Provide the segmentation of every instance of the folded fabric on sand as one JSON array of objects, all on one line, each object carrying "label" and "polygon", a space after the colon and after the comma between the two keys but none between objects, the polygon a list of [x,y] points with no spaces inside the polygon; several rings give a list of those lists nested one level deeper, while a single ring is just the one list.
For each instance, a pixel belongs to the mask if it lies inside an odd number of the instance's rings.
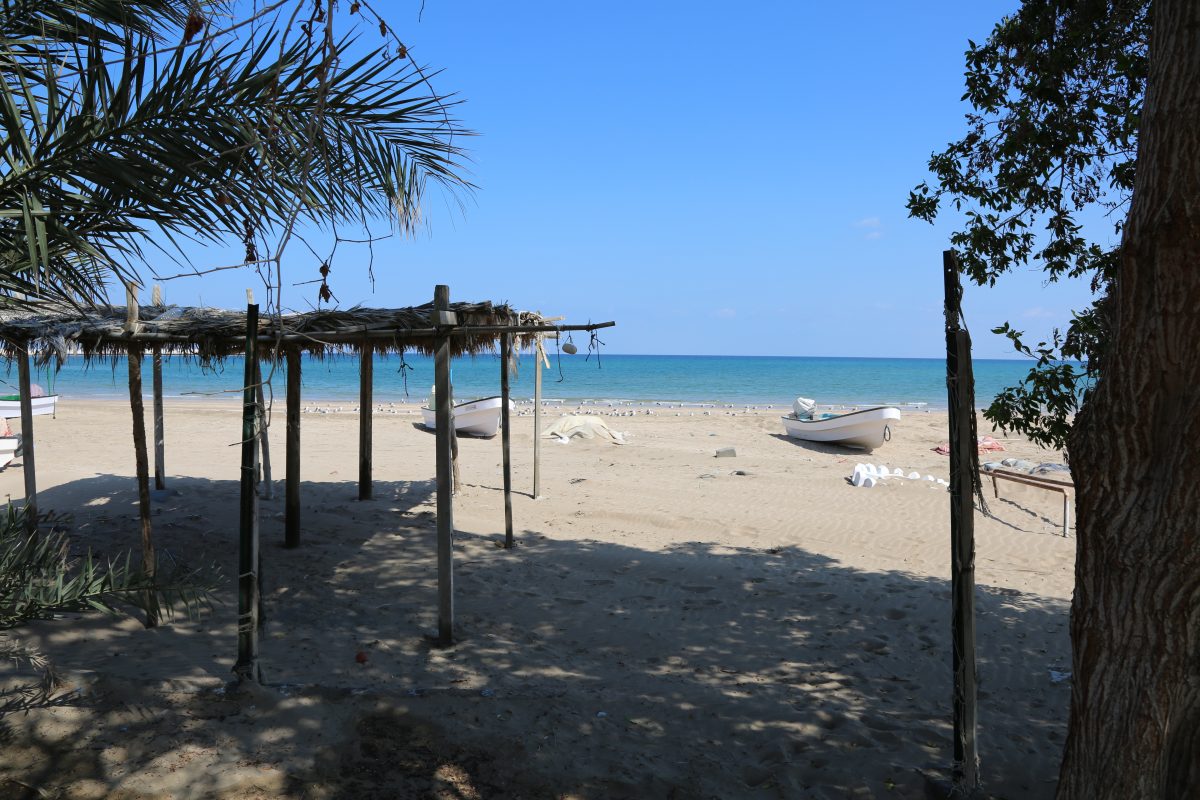
[{"label": "folded fabric on sand", "polygon": [[598,438],[606,439],[616,444],[626,444],[622,433],[612,431],[600,417],[585,415],[564,415],[545,430],[541,436],[554,438],[563,443],[567,443],[573,438],[593,439]]}]

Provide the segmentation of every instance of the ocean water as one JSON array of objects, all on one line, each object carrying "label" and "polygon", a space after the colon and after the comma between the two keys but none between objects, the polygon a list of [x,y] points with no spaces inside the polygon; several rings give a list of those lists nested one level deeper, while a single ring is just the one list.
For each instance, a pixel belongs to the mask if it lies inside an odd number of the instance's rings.
[{"label": "ocean water", "polygon": [[[646,403],[720,403],[744,405],[775,404],[789,406],[798,394],[815,399],[822,404],[893,404],[924,403],[935,409],[946,407],[945,366],[941,359],[631,355],[603,355],[599,363],[594,355],[588,360],[582,355],[551,357],[551,368],[543,371],[543,397],[567,402],[583,400]],[[72,357],[56,375],[40,369],[35,381],[69,398],[128,398],[125,359],[87,363],[80,357]],[[164,395],[177,397],[237,399],[242,385],[243,359],[231,358],[217,369],[204,369],[195,359],[167,358],[164,364]],[[434,381],[433,358],[409,355],[403,361],[397,356],[377,357],[374,373],[375,402],[424,402]],[[302,390],[305,403],[358,400],[358,360],[349,355],[302,362]],[[495,355],[456,359],[451,366],[456,398],[462,400],[499,394],[500,360]],[[997,392],[1023,378],[1032,363],[1027,360],[975,360],[977,406],[986,406]],[[534,360],[527,353],[520,358],[519,374],[511,383],[513,399],[532,399]],[[271,380],[276,398],[283,398],[285,370],[280,364]],[[15,392],[15,367],[0,377]],[[149,358],[144,362],[144,379],[149,392]]]}]

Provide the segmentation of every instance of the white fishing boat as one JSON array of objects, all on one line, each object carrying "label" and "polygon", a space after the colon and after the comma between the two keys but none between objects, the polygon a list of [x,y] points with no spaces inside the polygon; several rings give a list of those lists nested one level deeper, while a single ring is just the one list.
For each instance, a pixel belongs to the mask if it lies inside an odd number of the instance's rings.
[{"label": "white fishing boat", "polygon": [[890,438],[890,427],[901,419],[900,409],[890,406],[883,406],[834,415],[828,414],[806,418],[795,413],[781,418],[788,436],[803,440],[863,449],[868,451],[879,447]]},{"label": "white fishing boat", "polygon": [[4,467],[15,458],[16,451],[19,447],[20,443],[20,436],[0,436],[0,467]]},{"label": "white fishing boat", "polygon": [[[56,403],[60,396],[56,394],[52,395],[35,396],[31,398],[32,415],[55,415]],[[0,397],[0,418],[15,418],[21,416],[20,395],[8,395]]]},{"label": "white fishing boat", "polygon": [[[496,435],[500,428],[502,399],[498,396],[494,396],[453,405],[453,414],[456,432],[473,436],[490,437]],[[425,428],[436,431],[436,410],[426,406],[421,409]],[[510,399],[509,404],[510,413],[515,410],[515,405]]]}]

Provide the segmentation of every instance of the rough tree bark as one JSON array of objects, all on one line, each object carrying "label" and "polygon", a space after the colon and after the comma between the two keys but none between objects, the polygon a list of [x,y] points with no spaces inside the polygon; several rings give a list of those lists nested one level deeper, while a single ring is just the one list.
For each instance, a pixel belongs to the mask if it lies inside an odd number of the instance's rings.
[{"label": "rough tree bark", "polygon": [[1073,470],[1078,477],[1078,534],[1076,584],[1071,623],[1074,671],[1069,732],[1058,789],[1059,800],[1200,798],[1200,484],[1196,479],[1200,438],[1200,4],[1194,0],[1157,0],[1154,4],[1149,79],[1140,135],[1136,180],[1116,287],[1116,331],[1094,394],[1080,414],[1070,442]]}]

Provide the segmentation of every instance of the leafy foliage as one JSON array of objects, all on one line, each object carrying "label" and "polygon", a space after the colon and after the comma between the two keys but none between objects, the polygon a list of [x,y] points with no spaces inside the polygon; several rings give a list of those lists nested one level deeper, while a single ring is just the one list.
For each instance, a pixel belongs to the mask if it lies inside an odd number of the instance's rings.
[{"label": "leafy foliage", "polygon": [[1133,186],[1139,115],[1143,103],[1148,64],[1149,2],[1133,0],[1027,0],[1015,14],[999,22],[984,44],[968,43],[965,99],[971,104],[966,135],[929,159],[934,183],[923,182],[910,193],[907,205],[911,216],[933,222],[947,203],[963,215],[964,224],[950,237],[965,273],[979,285],[993,285],[1001,274],[1034,261],[1045,270],[1048,280],[1087,277],[1097,300],[1091,308],[1075,313],[1064,334],[1055,329],[1049,341],[1030,348],[1007,323],[993,331],[1009,337],[1017,351],[1036,360],[1025,381],[999,394],[985,415],[1004,429],[1015,429],[1048,446],[1063,448],[1071,418],[1100,369],[1110,326],[1106,310],[1119,252],[1083,238],[1079,213],[1094,206],[1105,209],[1118,235]]},{"label": "leafy foliage", "polygon": [[47,619],[60,612],[96,610],[115,614],[124,604],[146,610],[148,601],[154,614],[172,616],[178,608],[193,616],[208,606],[219,575],[216,569],[198,570],[176,566],[150,576],[132,567],[129,554],[119,560],[97,561],[89,551],[79,558],[72,557],[66,535],[58,531],[33,535],[27,533],[23,510],[10,505],[5,516],[0,519],[0,630],[12,629],[35,619]]},{"label": "leafy foliage", "polygon": [[231,33],[194,36],[206,21],[180,15],[181,4],[167,0],[115,3],[102,0],[25,0],[0,7],[0,292],[98,300],[108,276],[134,280],[147,242],[190,238],[216,242],[232,237],[245,242],[248,258],[257,258],[256,239],[289,233],[296,224],[387,218],[407,231],[419,221],[421,200],[429,180],[457,191],[470,186],[460,175],[462,152],[455,140],[466,133],[446,113],[451,103],[431,90],[426,74],[409,59],[393,58],[386,48],[361,45],[354,36],[315,36],[314,19],[300,26],[301,34],[269,17]]},{"label": "leafy foliage", "polygon": [[96,610],[115,614],[124,606],[152,611],[157,618],[173,616],[179,609],[192,617],[209,607],[221,573],[215,567],[201,570],[178,567],[157,571],[153,578],[131,567],[130,557],[100,562],[89,552],[78,558],[72,556],[66,535],[58,530],[33,536],[28,533],[24,510],[10,505],[0,520],[0,658],[19,668],[31,669],[39,678],[33,683],[11,686],[0,692],[0,714],[69,699],[56,696],[58,679],[51,665],[42,655],[7,632],[37,619],[48,619],[61,612]]}]

